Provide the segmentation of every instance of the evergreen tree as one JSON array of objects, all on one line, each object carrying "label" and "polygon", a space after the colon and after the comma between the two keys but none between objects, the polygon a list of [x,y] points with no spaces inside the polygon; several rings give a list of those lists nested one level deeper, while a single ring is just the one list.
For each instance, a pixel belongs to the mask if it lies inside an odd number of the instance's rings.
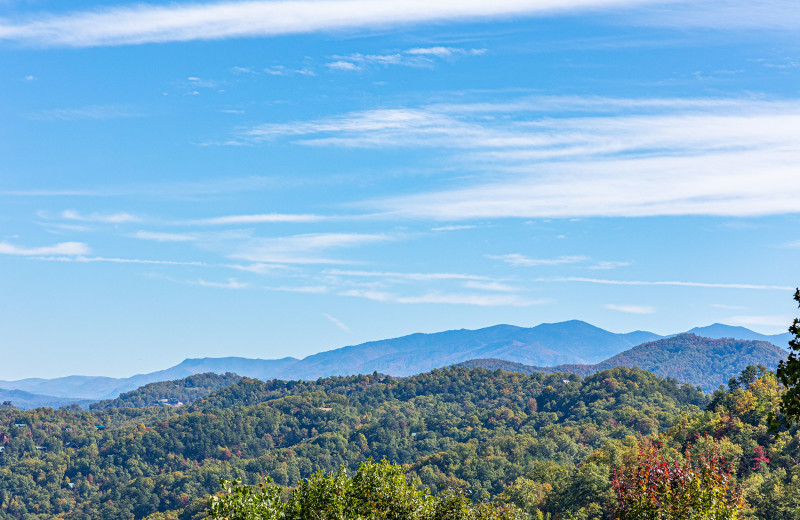
[{"label": "evergreen tree", "polygon": [[[785,361],[781,361],[777,370],[777,376],[780,382],[787,388],[781,399],[780,406],[780,415],[772,418],[771,427],[774,434],[782,427],[788,427],[800,423],[800,357],[797,356],[800,352],[800,318],[795,318],[788,331],[795,336],[789,343],[791,352]],[[795,292],[794,298],[800,307],[800,287]]]}]

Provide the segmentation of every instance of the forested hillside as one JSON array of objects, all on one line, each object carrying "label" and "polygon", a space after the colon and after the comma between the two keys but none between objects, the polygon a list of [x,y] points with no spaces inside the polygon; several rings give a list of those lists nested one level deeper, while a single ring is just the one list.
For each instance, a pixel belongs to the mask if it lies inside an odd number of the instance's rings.
[{"label": "forested hillside", "polygon": [[673,378],[679,382],[699,386],[710,392],[727,383],[730,378],[736,376],[749,365],[761,365],[773,370],[777,368],[779,362],[787,356],[786,351],[766,341],[746,341],[727,338],[712,339],[690,334],[682,334],[639,345],[594,365],[561,365],[553,367],[543,367],[531,366],[499,359],[476,359],[459,364],[469,368],[480,367],[492,370],[500,369],[528,374],[564,372],[576,373],[584,376],[616,366],[637,367],[664,377]]},{"label": "forested hillside", "polygon": [[219,374],[211,373],[203,373],[176,380],[148,384],[135,390],[121,394],[118,398],[92,403],[88,408],[96,410],[112,407],[122,408],[127,407],[139,408],[153,406],[181,406],[193,403],[198,399],[206,396],[214,391],[236,383],[242,377],[232,373]]},{"label": "forested hillside", "polygon": [[[798,480],[794,460],[800,459],[800,437],[795,430],[772,440],[763,423],[779,392],[772,374],[752,372],[728,391],[716,393],[712,401],[695,387],[664,379],[642,370],[617,367],[584,378],[568,374],[524,374],[461,368],[434,371],[401,380],[379,375],[328,378],[310,382],[259,381],[245,378],[185,407],[114,408],[86,411],[75,408],[2,411],[0,422],[3,451],[0,455],[0,518],[120,518],[202,518],[208,494],[219,492],[219,478],[238,478],[252,484],[267,476],[288,487],[322,469],[354,468],[369,457],[401,463],[409,476],[436,493],[446,489],[459,489],[473,498],[517,503],[532,514],[551,513],[556,518],[602,518],[610,493],[611,468],[637,445],[637,438],[668,432],[667,439],[677,445],[702,432],[716,437],[754,496],[776,489],[792,490]],[[773,462],[753,471],[753,459],[762,453]],[[781,507],[792,494],[783,493],[771,507]],[[759,513],[755,518],[792,518]]]}]

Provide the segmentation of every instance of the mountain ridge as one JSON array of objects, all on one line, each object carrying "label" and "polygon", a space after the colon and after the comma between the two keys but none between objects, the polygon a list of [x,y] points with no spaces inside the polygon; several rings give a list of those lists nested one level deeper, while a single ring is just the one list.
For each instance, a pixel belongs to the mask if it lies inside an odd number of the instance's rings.
[{"label": "mountain ridge", "polygon": [[479,367],[519,372],[529,375],[536,372],[547,373],[574,373],[584,377],[613,367],[639,368],[663,377],[673,378],[680,382],[702,387],[706,392],[710,392],[737,375],[747,366],[761,364],[773,371],[780,360],[785,359],[787,352],[766,341],[706,338],[690,333],[684,333],[641,344],[596,364],[571,364],[548,367],[537,367],[496,359],[476,359],[458,364],[467,368]]},{"label": "mountain ridge", "polygon": [[[154,382],[179,379],[206,372],[222,373],[231,372],[247,377],[263,379],[316,379],[321,377],[378,372],[399,376],[407,376],[474,359],[497,358],[530,366],[549,367],[561,365],[581,366],[597,364],[643,343],[671,337],[640,330],[626,333],[614,333],[579,320],[541,324],[529,328],[504,324],[477,329],[461,329],[430,333],[415,333],[400,337],[367,342],[321,352],[302,358],[261,359],[231,356],[218,358],[187,358],[177,365],[158,371],[121,378],[98,376],[69,376],[51,379],[31,378],[14,381],[0,381],[0,387],[60,398],[98,400],[115,398],[123,393]],[[717,324],[690,329],[707,334],[712,340],[727,337],[735,339],[767,341],[773,344],[787,344],[791,334],[763,335],[742,327]]]}]

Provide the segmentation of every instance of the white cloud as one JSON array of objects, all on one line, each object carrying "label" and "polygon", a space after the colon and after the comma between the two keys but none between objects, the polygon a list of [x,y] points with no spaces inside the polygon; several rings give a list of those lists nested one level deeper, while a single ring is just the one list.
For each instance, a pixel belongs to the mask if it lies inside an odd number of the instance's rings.
[{"label": "white cloud", "polygon": [[229,255],[232,258],[237,258],[259,263],[302,264],[328,264],[351,263],[347,261],[331,259],[321,256],[322,252],[331,249],[352,247],[393,240],[389,235],[380,234],[334,233],[309,234],[295,235],[286,237],[254,239],[240,246],[238,250]]},{"label": "white cloud", "polygon": [[288,286],[270,287],[266,287],[266,289],[276,291],[297,293],[306,294],[321,294],[325,293],[329,291],[328,287],[324,285],[309,285],[307,286]]},{"label": "white cloud", "polygon": [[582,255],[566,256],[561,256],[556,258],[542,259],[534,259],[521,254],[514,253],[503,255],[485,255],[491,259],[500,260],[510,265],[517,267],[553,266],[557,265],[572,264],[586,261],[590,258]]},{"label": "white cloud", "polygon": [[433,47],[407,49],[404,53],[412,55],[435,56],[439,58],[446,58],[463,55],[482,55],[486,53],[486,49],[467,49],[439,46]]},{"label": "white cloud", "polygon": [[327,269],[323,273],[325,274],[339,276],[364,277],[417,281],[465,280],[480,281],[491,281],[491,278],[484,276],[455,273],[419,273],[370,271],[353,270]]},{"label": "white cloud", "polygon": [[793,322],[793,316],[787,315],[745,315],[741,316],[733,316],[726,319],[725,322],[740,325],[753,325],[787,327]]},{"label": "white cloud", "polygon": [[449,225],[447,226],[440,226],[431,228],[432,231],[440,232],[441,231],[452,231],[463,230],[474,229],[478,226],[472,225]]},{"label": "white cloud", "polygon": [[356,71],[361,70],[361,67],[349,61],[337,60],[326,64],[327,67],[334,70],[345,71]]},{"label": "white cloud", "polygon": [[[756,216],[797,212],[800,184],[797,166],[800,162],[800,100],[769,101],[744,99],[612,99],[592,98],[550,98],[539,113],[520,110],[518,105],[530,106],[530,99],[504,104],[442,105],[362,111],[318,120],[259,125],[239,134],[241,142],[256,143],[288,138],[301,145],[383,149],[436,149],[438,158],[448,154],[455,166],[472,174],[472,181],[452,189],[365,201],[362,206],[398,218],[422,218],[453,221],[482,218],[560,218],[610,216],[625,217],[691,215]],[[551,117],[565,101],[583,106],[584,111],[572,117]]]},{"label": "white cloud", "polygon": [[263,69],[264,73],[275,76],[293,76],[297,75],[308,76],[315,76],[314,71],[308,68],[294,69],[281,65],[276,65]]},{"label": "white cloud", "polygon": [[567,282],[600,284],[605,285],[636,286],[667,286],[732,289],[765,290],[772,290],[789,291],[795,289],[791,286],[785,285],[751,284],[733,283],[694,282],[690,281],[653,281],[631,280],[619,280],[579,277],[553,277],[549,278],[539,278],[532,281],[545,283],[550,282],[562,283]]},{"label": "white cloud", "polygon": [[475,289],[496,292],[518,292],[521,288],[514,286],[498,282],[467,281],[462,284],[463,287],[470,289]]},{"label": "white cloud", "polygon": [[[47,261],[66,262],[91,263],[97,262],[108,263],[131,264],[158,265],[187,266],[204,266],[209,265],[202,262],[190,261],[157,260],[143,259],[120,258],[108,257],[65,256],[41,256],[36,259]],[[62,255],[65,253],[57,253]]]},{"label": "white cloud", "polygon": [[249,284],[240,282],[233,278],[229,278],[226,282],[218,282],[208,281],[201,279],[196,280],[198,281],[187,282],[191,284],[206,287],[229,289],[244,289],[250,286]]},{"label": "white cloud", "polygon": [[185,234],[159,232],[139,231],[134,236],[139,239],[150,240],[160,242],[183,242],[196,241],[197,237],[193,235]]},{"label": "white cloud", "polygon": [[125,212],[122,212],[110,214],[102,214],[94,213],[86,215],[74,210],[66,210],[61,213],[61,217],[68,220],[87,222],[108,223],[117,224],[139,222],[142,220],[141,218]]},{"label": "white cloud", "polygon": [[346,29],[357,29],[400,24],[452,21],[483,20],[489,17],[506,17],[514,15],[546,15],[555,13],[617,8],[660,3],[655,0],[497,0],[493,2],[482,0],[442,0],[435,2],[424,0],[342,0],[314,1],[302,0],[277,2],[260,0],[251,1],[153,5],[143,4],[59,14],[46,14],[24,20],[3,20],[0,24],[0,38],[29,45],[78,47],[131,44],[282,35]]},{"label": "white cloud", "polygon": [[420,23],[483,21],[496,17],[547,16],[572,13],[614,14],[617,24],[621,20],[631,23],[684,27],[797,29],[800,18],[793,0],[707,0],[703,2],[680,0],[494,0],[441,0],[434,2],[426,0],[330,0],[326,1],[292,0],[279,2],[260,0],[154,5],[142,4],[57,14],[46,14],[15,20],[0,21],[0,39],[29,45],[78,47],[270,36],[340,30],[350,30]]},{"label": "white cloud", "polygon": [[403,66],[421,68],[432,68],[439,59],[453,59],[457,57],[480,55],[486,53],[485,49],[465,49],[450,47],[431,47],[429,48],[416,48],[383,54],[366,54],[356,53],[348,55],[336,55],[331,57],[332,61],[325,65],[332,69],[346,71],[356,71],[371,67]]},{"label": "white cloud", "polygon": [[340,293],[340,295],[364,298],[374,301],[386,303],[413,304],[445,304],[487,306],[512,306],[519,307],[543,304],[545,300],[529,300],[518,295],[504,294],[480,294],[466,293],[432,292],[415,296],[404,296],[388,292],[352,289]]},{"label": "white cloud", "polygon": [[737,310],[744,309],[745,307],[726,304],[710,304],[711,307],[724,309],[731,310]]},{"label": "white cloud", "polygon": [[90,249],[85,243],[77,242],[65,242],[56,244],[51,246],[35,247],[28,247],[18,246],[5,242],[0,242],[0,254],[8,255],[27,256],[48,256],[52,255],[69,256],[85,255],[90,253]]},{"label": "white cloud", "polygon": [[323,313],[322,315],[343,331],[349,333],[351,333],[351,329],[346,325],[336,318],[326,313]]},{"label": "white cloud", "polygon": [[607,305],[603,306],[608,309],[626,313],[639,314],[651,314],[655,312],[654,308],[649,306],[631,305],[605,304]]},{"label": "white cloud", "polygon": [[271,213],[269,214],[260,214],[232,215],[187,221],[186,224],[193,225],[210,226],[233,225],[268,223],[301,223],[318,222],[327,219],[328,217],[310,214],[289,214]]},{"label": "white cloud", "polygon": [[615,269],[619,267],[625,267],[630,265],[630,262],[618,261],[599,261],[595,265],[587,266],[587,269],[596,270],[608,270]]},{"label": "white cloud", "polygon": [[245,265],[240,265],[232,264],[225,266],[233,269],[261,274],[269,274],[280,271],[291,269],[289,266],[271,263],[272,264],[258,263]]}]

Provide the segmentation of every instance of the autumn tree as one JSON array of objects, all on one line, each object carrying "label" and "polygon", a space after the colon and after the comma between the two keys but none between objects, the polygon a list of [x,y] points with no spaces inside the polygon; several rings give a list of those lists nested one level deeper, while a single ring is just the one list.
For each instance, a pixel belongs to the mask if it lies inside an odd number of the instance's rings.
[{"label": "autumn tree", "polygon": [[713,448],[708,452],[694,456],[691,444],[685,450],[683,457],[670,460],[666,457],[658,443],[646,440],[641,443],[637,457],[613,475],[612,485],[617,497],[615,515],[618,520],[737,520],[743,502],[742,495],[727,464],[720,457]]}]

